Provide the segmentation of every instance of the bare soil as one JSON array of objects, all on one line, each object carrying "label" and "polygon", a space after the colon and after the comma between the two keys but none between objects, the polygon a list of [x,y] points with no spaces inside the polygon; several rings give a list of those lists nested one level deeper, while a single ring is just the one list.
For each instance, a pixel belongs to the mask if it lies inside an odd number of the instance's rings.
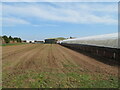
[{"label": "bare soil", "polygon": [[[12,83],[11,80],[19,75],[27,74],[28,76],[28,72],[33,71],[31,72],[37,73],[41,73],[46,72],[55,73],[56,75],[56,77],[49,76],[49,78],[48,77],[46,73],[47,79],[48,81],[50,78],[59,80],[60,78],[57,79],[57,74],[62,74],[67,75],[67,73],[78,73],[79,75],[86,74],[93,76],[92,78],[93,80],[96,79],[95,75],[103,75],[103,79],[107,79],[105,78],[109,76],[113,76],[117,77],[118,73],[118,67],[116,66],[111,66],[98,61],[98,60],[95,59],[85,55],[72,50],[65,47],[61,46],[57,44],[24,44],[26,45],[10,46],[6,46],[2,48],[2,61],[3,79],[3,87],[16,87],[17,85],[16,86],[12,85],[13,81]],[[32,81],[34,82],[35,80],[30,78],[23,81],[28,83]],[[29,85],[29,84],[27,85],[21,85],[17,87],[31,87]],[[52,87],[59,87],[52,84],[51,83]],[[60,86],[63,87],[71,87],[69,86]],[[36,86],[33,87],[37,87],[37,84]],[[75,87],[79,87],[79,84],[78,86]],[[42,87],[41,85],[40,87]]]}]

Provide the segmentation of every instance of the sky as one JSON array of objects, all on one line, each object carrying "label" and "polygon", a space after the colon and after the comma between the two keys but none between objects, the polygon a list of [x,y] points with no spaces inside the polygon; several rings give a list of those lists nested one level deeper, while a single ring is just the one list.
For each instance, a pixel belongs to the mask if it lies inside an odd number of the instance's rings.
[{"label": "sky", "polygon": [[43,40],[47,38],[65,37],[66,38],[71,37],[69,36],[80,38],[78,37],[83,37],[97,35],[114,33],[118,32],[118,3],[116,2],[3,2],[0,5],[1,6],[2,5],[2,18],[0,18],[1,21],[2,19],[2,35],[4,35],[16,37],[20,37],[25,40]]}]

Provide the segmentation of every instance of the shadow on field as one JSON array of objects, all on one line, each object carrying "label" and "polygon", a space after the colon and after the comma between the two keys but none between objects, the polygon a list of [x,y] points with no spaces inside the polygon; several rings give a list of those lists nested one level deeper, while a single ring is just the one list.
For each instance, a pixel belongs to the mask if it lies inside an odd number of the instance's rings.
[{"label": "shadow on field", "polygon": [[[111,65],[111,66],[119,66],[120,65],[120,63],[118,59],[116,60],[104,58],[105,57],[97,56],[91,53],[88,53],[89,52],[82,51],[74,48],[69,48],[69,47],[66,47],[67,48],[71,49],[79,53],[81,53],[87,56],[91,57],[105,64]],[[65,47],[65,46],[64,46]]]}]

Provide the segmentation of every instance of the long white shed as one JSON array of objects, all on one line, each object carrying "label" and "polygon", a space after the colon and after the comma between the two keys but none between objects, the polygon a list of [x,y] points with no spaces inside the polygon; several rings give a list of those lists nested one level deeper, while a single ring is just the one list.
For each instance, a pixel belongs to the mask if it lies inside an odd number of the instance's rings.
[{"label": "long white shed", "polygon": [[118,44],[118,39],[119,41],[118,37],[119,39],[118,34],[119,33],[114,33],[110,34],[106,34],[102,35],[91,36],[79,38],[64,40],[60,43],[63,43],[76,44],[82,44],[91,45],[98,46],[109,47],[116,48],[120,48]]}]

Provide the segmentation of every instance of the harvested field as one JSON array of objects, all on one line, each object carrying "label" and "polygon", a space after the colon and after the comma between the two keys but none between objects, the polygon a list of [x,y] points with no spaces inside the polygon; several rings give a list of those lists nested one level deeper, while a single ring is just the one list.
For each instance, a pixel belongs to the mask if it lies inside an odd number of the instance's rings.
[{"label": "harvested field", "polygon": [[74,51],[64,47],[57,44],[24,44],[26,45],[8,46],[3,47],[2,55],[2,59],[3,81],[3,87],[6,88],[19,88],[17,87],[26,88],[94,88],[117,88],[118,86],[118,67],[114,66],[111,66],[98,61],[93,58],[90,57]]}]

